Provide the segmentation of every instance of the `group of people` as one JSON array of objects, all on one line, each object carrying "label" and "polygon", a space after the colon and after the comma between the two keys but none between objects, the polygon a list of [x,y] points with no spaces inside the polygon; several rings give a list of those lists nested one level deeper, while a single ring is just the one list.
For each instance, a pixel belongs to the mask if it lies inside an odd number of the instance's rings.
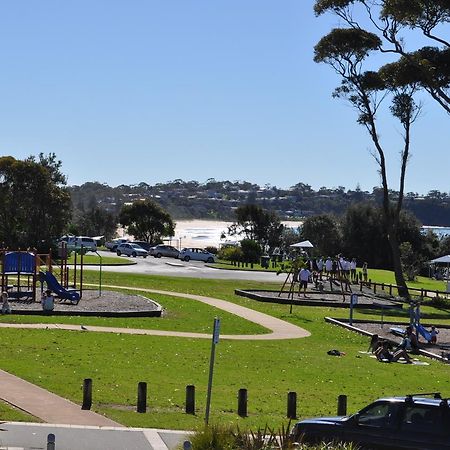
[{"label": "group of people", "polygon": [[[53,311],[54,307],[54,297],[51,290],[47,289],[43,294],[41,299],[41,303],[42,309],[45,313],[49,313]],[[1,293],[2,314],[11,314],[11,308],[9,302],[9,297],[7,291]]]},{"label": "group of people", "polygon": [[[408,363],[412,363],[411,357],[410,357],[408,352],[415,354],[419,354],[419,341],[412,325],[406,327],[405,333],[399,345],[392,349],[390,342],[384,339],[380,339],[377,334],[373,335],[371,341],[369,348],[379,361],[388,362],[395,362],[402,358]],[[439,332],[433,325],[430,331],[431,339],[429,343],[435,344],[437,340],[437,335]]]},{"label": "group of people", "polygon": [[[298,272],[297,279],[300,282],[299,293],[303,290],[303,296],[306,297],[306,290],[309,281],[317,282],[323,280],[323,276],[325,276],[330,280],[338,280],[347,282],[347,284],[359,281],[359,276],[357,272],[357,263],[356,258],[348,259],[341,255],[337,255],[335,258],[327,257],[326,259],[322,256],[316,259],[310,258],[306,261],[306,265]],[[361,269],[363,282],[367,282],[368,274],[368,263],[364,262]]]}]

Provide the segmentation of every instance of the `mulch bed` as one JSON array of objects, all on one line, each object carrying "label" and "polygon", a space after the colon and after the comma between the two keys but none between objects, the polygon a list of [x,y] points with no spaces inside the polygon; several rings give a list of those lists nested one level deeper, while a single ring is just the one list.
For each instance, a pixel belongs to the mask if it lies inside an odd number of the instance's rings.
[{"label": "mulch bed", "polygon": [[[154,301],[139,295],[131,294],[115,291],[102,291],[100,296],[98,290],[87,290],[83,290],[82,298],[77,305],[71,303],[67,301],[59,301],[59,299],[55,299],[55,307],[52,315],[69,315],[124,316],[144,316],[148,315],[153,316],[160,315],[161,311],[161,306]],[[40,301],[32,302],[28,302],[25,300],[18,300],[10,299],[10,306],[13,314],[43,314]],[[35,298],[40,299],[40,292]]]}]

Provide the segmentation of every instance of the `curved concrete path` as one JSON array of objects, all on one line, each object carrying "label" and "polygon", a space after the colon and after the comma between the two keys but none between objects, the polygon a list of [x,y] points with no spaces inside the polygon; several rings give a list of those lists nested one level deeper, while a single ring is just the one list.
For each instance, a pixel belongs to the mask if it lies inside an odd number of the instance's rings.
[{"label": "curved concrete path", "polygon": [[[167,295],[185,298],[201,302],[225,311],[257,324],[269,330],[271,332],[262,334],[226,335],[220,335],[221,339],[238,340],[274,340],[304,338],[310,336],[310,333],[302,328],[271,316],[227,301],[204,296],[168,291],[140,288],[132,288],[111,285],[103,287],[108,288],[130,290]],[[0,328],[49,329],[58,329],[76,331],[88,331],[130,334],[181,337],[211,339],[211,334],[188,332],[180,332],[160,330],[107,327],[95,326],[83,327],[83,330],[79,325],[57,324],[16,324],[0,323]]]},{"label": "curved concrete path", "polygon": [[[105,417],[90,411],[83,411],[79,406],[48,391],[4,371],[0,370],[0,398],[6,402],[11,404],[48,423],[63,423],[75,425],[114,426],[120,425]],[[121,286],[105,286],[105,287],[161,294],[185,298],[201,302],[239,316],[266,328],[271,331],[265,334],[249,335],[221,335],[221,339],[248,340],[273,340],[303,338],[311,335],[308,331],[279,319],[227,301],[203,296],[160,290],[137,288],[125,288]],[[0,328],[55,329],[71,330],[84,332],[89,331],[132,334],[202,338],[212,339],[210,334],[140,329],[117,328],[96,326],[82,327],[77,325],[55,324],[15,324],[1,323]]]}]

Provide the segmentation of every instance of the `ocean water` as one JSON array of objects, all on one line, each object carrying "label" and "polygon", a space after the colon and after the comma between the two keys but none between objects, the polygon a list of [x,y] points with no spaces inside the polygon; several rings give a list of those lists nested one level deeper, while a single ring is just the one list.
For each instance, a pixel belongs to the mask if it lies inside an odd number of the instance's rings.
[{"label": "ocean water", "polygon": [[[237,237],[228,235],[227,231],[232,222],[205,220],[182,220],[176,221],[175,236],[170,239],[165,239],[165,241],[178,248],[189,247],[195,247],[204,248],[208,246],[218,247],[225,242],[235,242]],[[287,221],[282,223],[290,227],[296,228],[303,223],[298,221]]]},{"label": "ocean water", "polygon": [[421,229],[422,233],[426,233],[429,231],[433,231],[438,237],[442,238],[448,236],[450,236],[450,227],[436,226],[422,226]]}]

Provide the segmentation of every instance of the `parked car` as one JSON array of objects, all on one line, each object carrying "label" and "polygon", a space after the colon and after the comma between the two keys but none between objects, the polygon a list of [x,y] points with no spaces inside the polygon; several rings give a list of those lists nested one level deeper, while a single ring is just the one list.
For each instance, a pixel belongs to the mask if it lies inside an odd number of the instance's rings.
[{"label": "parked car", "polygon": [[183,248],[179,254],[178,258],[187,262],[191,260],[195,260],[202,261],[209,263],[214,263],[216,258],[215,255],[203,249],[199,248]]},{"label": "parked car", "polygon": [[72,252],[73,250],[78,251],[82,248],[86,251],[90,251],[95,252],[97,251],[97,246],[96,242],[92,237],[82,236],[75,236],[67,235],[60,238],[60,243],[65,242],[67,243],[67,249]]},{"label": "parked car", "polygon": [[159,244],[149,249],[149,255],[151,255],[155,257],[155,258],[159,258],[163,256],[168,257],[178,258],[180,253],[179,250],[172,246],[163,244]]},{"label": "parked car", "polygon": [[132,241],[132,243],[136,244],[148,251],[149,251],[152,245],[151,243],[144,241]]},{"label": "parked car", "polygon": [[306,420],[297,423],[292,430],[292,436],[294,440],[309,443],[327,442],[334,441],[351,442],[364,448],[373,449],[402,449],[441,450],[450,449],[450,415],[449,400],[437,398],[439,394],[435,394],[435,398],[429,398],[414,396],[382,398],[367,406],[357,413],[349,416],[331,417]]},{"label": "parked car", "polygon": [[111,252],[115,252],[117,249],[118,245],[129,242],[129,240],[125,238],[117,238],[119,239],[114,239],[111,241],[105,243],[105,247],[111,251]]},{"label": "parked car", "polygon": [[148,252],[144,249],[138,245],[133,243],[123,243],[119,245],[118,245],[116,250],[117,256],[119,256],[123,255],[135,257],[137,256],[141,256],[145,258],[148,256]]}]

